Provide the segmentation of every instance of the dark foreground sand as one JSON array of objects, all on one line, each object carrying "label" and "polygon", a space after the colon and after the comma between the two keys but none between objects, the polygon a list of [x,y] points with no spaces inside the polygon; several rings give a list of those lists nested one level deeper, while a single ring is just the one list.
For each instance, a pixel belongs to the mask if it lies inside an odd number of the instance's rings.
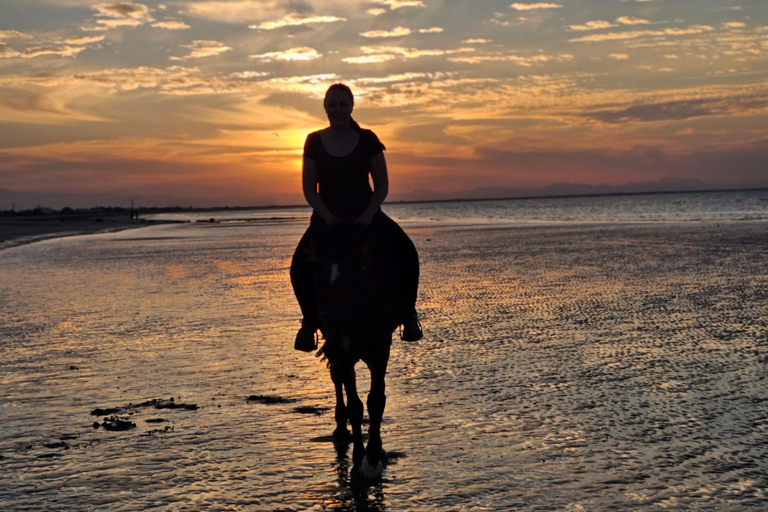
[{"label": "dark foreground sand", "polygon": [[0,217],[0,250],[46,239],[59,237],[110,232],[136,228],[156,224],[157,221],[142,219],[131,219],[127,213],[80,213],[69,215],[61,215],[57,214],[32,216]]}]

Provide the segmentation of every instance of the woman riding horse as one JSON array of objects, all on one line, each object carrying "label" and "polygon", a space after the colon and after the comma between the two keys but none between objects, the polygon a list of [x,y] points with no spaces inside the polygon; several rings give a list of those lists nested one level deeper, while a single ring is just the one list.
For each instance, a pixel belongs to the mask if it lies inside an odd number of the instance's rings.
[{"label": "woman riding horse", "polygon": [[[398,224],[381,211],[380,207],[388,193],[388,177],[383,145],[372,130],[363,129],[351,118],[354,102],[352,91],[345,84],[333,84],[326,92],[324,106],[329,122],[328,128],[310,133],[307,137],[304,148],[302,183],[304,196],[313,210],[309,227],[298,244],[291,263],[291,281],[303,315],[302,324],[295,340],[294,349],[310,352],[316,348],[315,334],[320,325],[317,294],[314,283],[317,270],[317,260],[311,256],[312,247],[317,247],[325,232],[341,223],[352,222],[362,227],[367,227],[388,242],[401,292],[399,298],[403,329],[401,337],[406,341],[418,341],[423,335],[415,308],[419,275],[418,254],[411,240]],[[373,183],[373,189],[369,182],[369,174]]]}]

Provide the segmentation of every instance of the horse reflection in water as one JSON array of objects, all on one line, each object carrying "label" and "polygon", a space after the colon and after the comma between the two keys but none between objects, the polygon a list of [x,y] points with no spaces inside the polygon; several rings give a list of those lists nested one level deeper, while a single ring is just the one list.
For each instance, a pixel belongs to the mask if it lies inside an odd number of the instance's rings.
[{"label": "horse reflection in water", "polygon": [[[373,481],[381,476],[386,459],[381,440],[381,424],[386,402],[385,379],[392,337],[402,315],[398,304],[399,286],[389,249],[386,244],[376,232],[351,224],[343,224],[330,229],[317,245],[317,272],[315,278],[320,315],[320,330],[325,340],[317,355],[326,357],[335,389],[336,397],[334,442],[349,442],[348,420],[352,429],[353,457],[352,479]],[[362,360],[370,370],[371,384],[367,402],[369,419],[368,446],[364,445],[361,427],[364,409],[356,388],[355,364]]]}]

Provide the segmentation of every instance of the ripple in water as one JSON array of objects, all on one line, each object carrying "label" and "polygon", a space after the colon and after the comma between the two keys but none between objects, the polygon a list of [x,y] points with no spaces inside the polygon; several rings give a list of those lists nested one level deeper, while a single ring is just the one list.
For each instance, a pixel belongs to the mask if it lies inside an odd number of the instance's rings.
[{"label": "ripple in water", "polygon": [[[441,225],[410,229],[423,261],[420,307],[428,336],[421,343],[394,343],[382,437],[392,458],[381,483],[362,490],[349,485],[349,454],[327,441],[333,426],[331,382],[324,367],[310,356],[289,349],[300,317],[287,278],[289,259],[303,224],[268,223],[167,225],[114,234],[47,241],[0,252],[2,360],[0,408],[0,506],[4,510],[641,510],[758,510],[768,507],[766,376],[768,329],[765,223],[606,225],[568,225],[498,229]],[[93,427],[111,415],[136,425],[122,432]],[[361,395],[367,393],[368,374],[360,367]],[[91,415],[95,408],[108,409],[108,416]],[[172,403],[198,407],[155,407]]]}]

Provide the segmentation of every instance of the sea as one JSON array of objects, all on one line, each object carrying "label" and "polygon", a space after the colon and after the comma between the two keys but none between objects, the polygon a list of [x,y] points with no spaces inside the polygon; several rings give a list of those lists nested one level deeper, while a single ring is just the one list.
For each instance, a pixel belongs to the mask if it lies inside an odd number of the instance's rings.
[{"label": "sea", "polygon": [[[393,336],[382,437],[389,456],[381,481],[359,486],[350,479],[350,449],[332,444],[334,394],[326,366],[314,356],[291,349],[301,316],[287,276],[291,255],[309,220],[308,207],[158,213],[153,220],[175,221],[117,232],[45,240],[0,251],[0,510],[7,511],[606,511],[742,511],[768,508],[768,190],[386,204],[382,209],[402,225],[420,251],[421,275],[418,307],[426,337],[410,344]],[[364,398],[370,384],[363,364],[358,365],[359,394]]]}]

